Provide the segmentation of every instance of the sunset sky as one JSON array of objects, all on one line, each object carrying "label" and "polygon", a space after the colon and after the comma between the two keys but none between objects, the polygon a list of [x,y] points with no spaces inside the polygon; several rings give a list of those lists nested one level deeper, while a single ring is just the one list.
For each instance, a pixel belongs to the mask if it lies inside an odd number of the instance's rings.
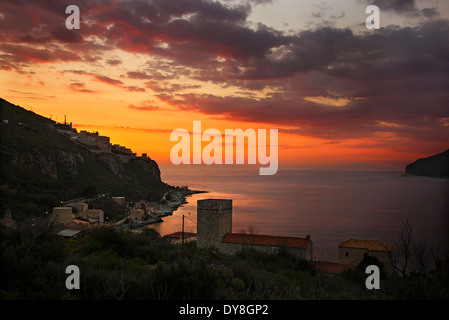
[{"label": "sunset sky", "polygon": [[[449,0],[320,0],[223,0],[214,2],[203,0],[0,0],[0,98],[62,123],[65,117],[79,130],[96,131],[111,138],[111,142],[127,146],[138,154],[145,152],[160,164],[170,163],[170,150],[176,143],[170,141],[170,133],[178,127],[192,131],[192,121],[202,120],[202,129],[215,128],[224,133],[224,129],[279,129],[279,168],[295,166],[305,168],[360,162],[382,165],[398,169],[417,158],[439,153],[449,148]],[[380,30],[368,30],[365,26],[366,8],[370,3],[380,7]],[[78,5],[81,15],[80,30],[66,29],[67,5]]]}]

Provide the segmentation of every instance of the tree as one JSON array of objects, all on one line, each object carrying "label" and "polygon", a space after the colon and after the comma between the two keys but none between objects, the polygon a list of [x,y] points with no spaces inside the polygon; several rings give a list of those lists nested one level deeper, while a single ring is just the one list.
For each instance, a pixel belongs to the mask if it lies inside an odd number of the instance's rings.
[{"label": "tree", "polygon": [[398,240],[390,257],[390,261],[394,270],[398,271],[403,277],[407,276],[410,260],[413,255],[413,251],[411,246],[412,242],[413,232],[413,224],[406,217],[406,221],[402,221],[402,228],[398,232]]},{"label": "tree", "polygon": [[414,246],[413,253],[416,258],[414,271],[419,274],[423,275],[427,273],[431,259],[433,255],[432,252],[432,248],[429,248],[428,244],[425,241]]},{"label": "tree", "polygon": [[[128,276],[128,271],[125,275],[124,268],[124,260],[122,257],[121,268],[121,272],[113,279],[109,279],[108,283],[107,284],[112,293],[117,300],[123,300],[125,296],[127,290],[131,287],[130,280]],[[116,286],[112,284],[113,280],[117,281],[117,286]]]}]

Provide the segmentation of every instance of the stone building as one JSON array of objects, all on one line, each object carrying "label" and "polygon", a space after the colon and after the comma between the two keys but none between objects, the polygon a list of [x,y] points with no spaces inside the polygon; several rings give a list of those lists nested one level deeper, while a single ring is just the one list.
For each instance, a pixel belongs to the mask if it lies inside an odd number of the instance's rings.
[{"label": "stone building", "polygon": [[18,226],[16,226],[16,221],[12,218],[12,214],[10,210],[8,209],[7,209],[4,214],[4,217],[0,219],[0,225],[3,225],[8,228],[14,229]]},{"label": "stone building", "polygon": [[112,197],[112,200],[119,205],[124,206],[125,204],[125,197],[124,197],[114,196],[116,197]]},{"label": "stone building", "polygon": [[141,221],[145,220],[145,211],[143,209],[137,208],[135,208],[130,211],[130,219],[134,221]]},{"label": "stone building", "polygon": [[77,203],[75,207],[77,210],[78,214],[85,212],[88,208],[88,204],[83,202],[79,203]]},{"label": "stone building", "polygon": [[101,224],[104,222],[104,211],[101,209],[88,209],[79,215],[82,217],[89,220],[91,222]]},{"label": "stone building", "polygon": [[72,207],[66,206],[62,207],[54,207],[53,210],[53,219],[56,224],[67,224],[71,222],[73,217],[72,214]]},{"label": "stone building", "polygon": [[205,199],[207,200],[197,200],[197,243],[198,247],[219,247],[225,234],[232,233],[232,200]]},{"label": "stone building", "polygon": [[98,132],[95,132],[91,133],[84,130],[81,130],[79,134],[77,140],[79,142],[85,145],[93,146],[97,146],[99,148],[110,152],[111,150],[110,138],[106,136],[100,136]]},{"label": "stone building", "polygon": [[351,239],[341,243],[339,246],[339,263],[357,265],[363,260],[365,256],[369,256],[377,258],[384,266],[387,272],[391,272],[392,270],[390,259],[390,256],[392,252],[392,246],[384,242],[379,241],[375,240],[369,240]]},{"label": "stone building", "polygon": [[234,254],[241,249],[250,248],[258,251],[270,253],[276,253],[281,249],[285,250],[301,258],[312,261],[313,257],[313,244],[308,235],[304,238],[294,237],[287,237],[252,234],[232,233],[232,200],[218,199],[208,199],[204,200],[198,200],[197,205],[197,247],[215,247],[225,254]]},{"label": "stone building", "polygon": [[300,258],[311,261],[313,258],[313,249],[311,240],[309,235],[304,238],[294,237],[274,236],[253,234],[226,233],[221,241],[220,247],[221,251],[227,254],[234,254],[238,251],[244,249],[252,248],[258,251],[268,253],[278,253],[280,249],[284,250]]}]

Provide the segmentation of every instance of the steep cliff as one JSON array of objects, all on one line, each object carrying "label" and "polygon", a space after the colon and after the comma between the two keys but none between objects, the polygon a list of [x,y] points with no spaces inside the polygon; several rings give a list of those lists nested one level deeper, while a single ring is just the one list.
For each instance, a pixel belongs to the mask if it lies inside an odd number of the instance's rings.
[{"label": "steep cliff", "polygon": [[449,178],[449,150],[446,150],[445,152],[425,158],[420,159],[406,166],[405,172],[410,175],[423,176],[438,177]]},{"label": "steep cliff", "polygon": [[132,157],[125,163],[118,155],[93,149],[76,142],[61,130],[55,122],[1,99],[0,104],[1,115],[0,132],[0,189],[1,195],[0,214],[8,208],[16,215],[38,214],[47,210],[62,201],[82,196],[94,192],[126,197],[130,200],[138,200],[142,199],[157,200],[171,187],[161,181],[159,168],[156,162],[150,158]]}]

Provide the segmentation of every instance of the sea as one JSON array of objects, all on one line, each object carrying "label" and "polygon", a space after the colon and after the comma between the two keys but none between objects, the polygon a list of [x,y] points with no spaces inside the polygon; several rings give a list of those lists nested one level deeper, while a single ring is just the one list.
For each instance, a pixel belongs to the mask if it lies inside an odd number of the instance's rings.
[{"label": "sea", "polygon": [[275,175],[267,176],[259,175],[258,168],[250,166],[190,166],[186,165],[174,166],[161,166],[161,179],[172,186],[188,186],[191,190],[206,191],[186,198],[187,203],[178,208],[172,215],[163,218],[163,222],[151,225],[161,236],[181,230],[184,215],[184,232],[196,232],[196,219],[197,201],[203,199],[231,199],[233,203],[233,232],[249,232],[269,235],[303,237],[309,235],[313,243],[314,253],[314,260],[338,262],[338,245],[349,239],[364,239],[386,241],[394,246],[398,241],[398,235],[403,225],[407,221],[412,224],[412,242],[441,251],[449,247],[449,179],[411,176],[405,176],[403,172],[385,171],[279,170]]}]

